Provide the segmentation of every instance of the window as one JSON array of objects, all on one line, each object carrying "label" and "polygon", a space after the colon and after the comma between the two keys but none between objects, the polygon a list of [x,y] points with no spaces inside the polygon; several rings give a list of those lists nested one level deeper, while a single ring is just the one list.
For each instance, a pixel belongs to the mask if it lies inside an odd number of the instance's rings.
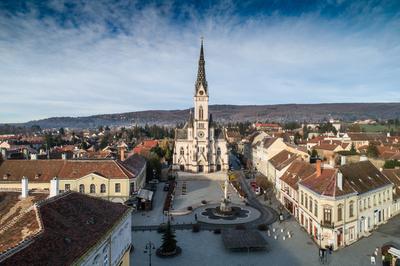
[{"label": "window", "polygon": [[96,188],[94,184],[91,184],[90,187],[90,193],[94,194],[95,192],[96,194]]},{"label": "window", "polygon": [[316,200],[314,202],[314,214],[317,218],[318,214],[318,204]]},{"label": "window", "polygon": [[219,146],[217,149],[217,155],[220,156],[221,154],[221,150]]},{"label": "window", "polygon": [[305,208],[308,209],[308,196],[309,195],[305,194]]},{"label": "window", "polygon": [[381,204],[381,193],[379,193],[378,196],[378,203]]},{"label": "window", "polygon": [[331,224],[332,218],[331,209],[329,208],[324,208],[324,223],[329,224]]},{"label": "window", "polygon": [[313,206],[312,207],[313,204],[313,200],[310,195],[309,202],[309,210],[312,214]]},{"label": "window", "polygon": [[65,191],[70,191],[70,184],[65,184]]},{"label": "window", "polygon": [[362,211],[362,201],[360,199],[359,204],[359,211]]},{"label": "window", "polygon": [[354,227],[350,227],[349,229],[349,233],[350,237],[349,235],[350,240],[353,240],[354,238],[354,230],[355,232]]},{"label": "window", "polygon": [[204,129],[204,123],[199,123],[198,126],[199,129]]},{"label": "window", "polygon": [[373,205],[376,206],[376,195],[374,195],[373,198]]},{"label": "window", "polygon": [[79,192],[81,193],[85,193],[85,186],[82,184],[80,184],[79,187]]},{"label": "window", "polygon": [[368,208],[370,208],[371,207],[370,202],[370,197],[368,197]]},{"label": "window", "polygon": [[337,214],[337,219],[338,221],[342,221],[342,215],[343,209],[343,205],[339,204],[341,205],[338,205]]},{"label": "window", "polygon": [[364,211],[367,207],[366,200],[365,197],[363,201],[364,201]]},{"label": "window", "polygon": [[184,148],[182,146],[180,149],[180,155],[184,155]]},{"label": "window", "polygon": [[354,202],[352,201],[350,201],[349,208],[349,217],[353,217],[354,215]]},{"label": "window", "polygon": [[304,198],[303,191],[301,191],[301,205],[304,205]]},{"label": "window", "polygon": [[100,191],[102,193],[106,193],[106,185],[105,184],[101,184]]},{"label": "window", "polygon": [[199,120],[203,120],[203,109],[201,105],[199,108]]},{"label": "window", "polygon": [[116,183],[115,186],[115,192],[119,193],[121,189],[120,184],[121,183]]}]

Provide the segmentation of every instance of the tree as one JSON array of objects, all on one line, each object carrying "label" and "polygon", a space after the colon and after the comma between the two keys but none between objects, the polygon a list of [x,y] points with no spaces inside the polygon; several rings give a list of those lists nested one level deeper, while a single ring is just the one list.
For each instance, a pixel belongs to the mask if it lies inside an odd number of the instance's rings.
[{"label": "tree", "polygon": [[354,143],[352,143],[351,146],[350,152],[355,153],[356,153],[356,149]]},{"label": "tree", "polygon": [[387,169],[394,169],[396,167],[400,167],[400,162],[397,160],[389,160],[385,161],[385,163],[383,167]]},{"label": "tree", "polygon": [[366,152],[368,157],[372,157],[375,158],[379,156],[379,152],[376,145],[372,143],[371,142],[368,146],[368,147]]},{"label": "tree", "polygon": [[318,158],[318,152],[314,149],[312,149],[311,156],[312,157],[316,158],[317,156]]},{"label": "tree", "polygon": [[162,244],[159,250],[162,252],[160,253],[171,253],[176,252],[177,246],[176,244],[177,242],[175,234],[172,228],[171,227],[169,220],[167,224],[167,225],[162,237]]},{"label": "tree", "polygon": [[62,136],[66,135],[65,134],[65,131],[63,127],[62,126],[59,130],[59,134]]}]

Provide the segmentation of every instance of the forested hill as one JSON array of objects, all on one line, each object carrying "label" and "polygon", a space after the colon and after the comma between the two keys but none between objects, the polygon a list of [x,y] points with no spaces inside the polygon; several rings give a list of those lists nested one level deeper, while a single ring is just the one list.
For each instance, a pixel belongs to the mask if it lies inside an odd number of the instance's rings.
[{"label": "forested hill", "polygon": [[[291,104],[269,105],[211,105],[210,110],[215,121],[224,123],[228,122],[243,121],[268,121],[281,122],[296,121],[301,122],[305,121],[312,122],[316,122],[325,120],[330,117],[343,120],[350,121],[367,118],[384,120],[396,118],[400,117],[400,103],[334,103],[332,104]],[[184,110],[154,110],[113,114],[106,114],[81,117],[55,117],[18,124],[18,126],[27,126],[38,125],[42,128],[58,128],[62,127],[75,128],[93,128],[101,125],[116,126],[127,126],[137,124],[141,125],[148,124],[168,125],[173,126],[186,120],[189,114],[189,109]]]}]

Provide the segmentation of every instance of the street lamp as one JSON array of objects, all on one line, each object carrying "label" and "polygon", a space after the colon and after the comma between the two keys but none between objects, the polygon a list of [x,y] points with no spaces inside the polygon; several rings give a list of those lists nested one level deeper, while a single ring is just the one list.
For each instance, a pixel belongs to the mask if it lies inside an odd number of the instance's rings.
[{"label": "street lamp", "polygon": [[149,257],[149,266],[153,265],[151,263],[152,251],[155,250],[155,245],[150,241],[146,244],[145,248],[144,253],[148,253]]}]

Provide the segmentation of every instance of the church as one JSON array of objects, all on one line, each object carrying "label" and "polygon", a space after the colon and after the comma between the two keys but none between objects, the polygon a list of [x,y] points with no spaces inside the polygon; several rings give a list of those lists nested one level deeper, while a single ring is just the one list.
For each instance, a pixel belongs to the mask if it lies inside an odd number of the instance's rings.
[{"label": "church", "polygon": [[207,81],[206,79],[203,41],[201,41],[200,56],[198,66],[197,80],[195,84],[194,99],[194,112],[190,111],[189,117],[183,128],[175,130],[175,141],[173,159],[173,169],[183,171],[198,173],[202,172],[206,173],[218,171],[227,171],[229,167],[228,158],[228,153],[226,137],[226,130],[223,128],[216,128],[211,115],[208,110],[209,94]]}]

